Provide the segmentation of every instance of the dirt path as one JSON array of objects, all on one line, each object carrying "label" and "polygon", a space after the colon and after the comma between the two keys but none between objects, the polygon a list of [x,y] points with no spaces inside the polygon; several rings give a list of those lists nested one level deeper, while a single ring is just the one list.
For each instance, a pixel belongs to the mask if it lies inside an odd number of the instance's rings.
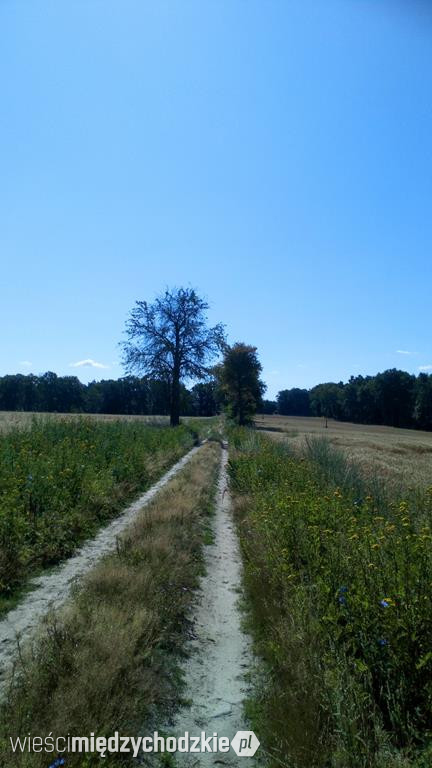
[{"label": "dirt path", "polygon": [[140,511],[188,462],[200,448],[196,446],[183,457],[145,493],[125,510],[122,514],[106,527],[92,540],[86,543],[77,553],[54,570],[34,580],[31,585],[33,589],[14,610],[10,611],[0,623],[0,693],[3,689],[17,650],[17,637],[27,639],[36,628],[43,616],[52,608],[57,608],[67,599],[74,583],[94,566],[97,561],[104,555],[115,549],[117,538],[134,519]]},{"label": "dirt path", "polygon": [[[193,617],[195,638],[191,641],[191,654],[184,667],[186,688],[185,696],[193,704],[181,710],[175,720],[174,728],[167,729],[173,735],[181,736],[186,731],[197,736],[204,729],[210,736],[214,731],[220,736],[227,736],[231,739],[238,730],[247,730],[242,704],[247,692],[245,676],[252,663],[252,657],[249,638],[242,632],[240,608],[238,604],[241,579],[241,561],[238,542],[232,517],[226,467],[228,456],[227,448],[223,448],[214,522],[214,544],[207,548],[206,559],[206,575],[202,580],[198,601]],[[238,757],[231,749],[229,753],[188,755],[176,754],[176,765],[181,766],[206,766],[210,765],[245,766],[252,764],[253,758]]]}]

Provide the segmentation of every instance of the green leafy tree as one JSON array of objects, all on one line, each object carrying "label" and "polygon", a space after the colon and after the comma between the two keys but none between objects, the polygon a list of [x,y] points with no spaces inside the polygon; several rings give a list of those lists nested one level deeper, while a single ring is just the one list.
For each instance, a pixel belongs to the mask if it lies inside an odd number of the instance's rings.
[{"label": "green leafy tree", "polygon": [[239,342],[230,347],[227,345],[222,363],[217,372],[220,381],[220,385],[225,398],[229,415],[241,426],[250,422],[259,405],[266,387],[260,378],[262,367],[258,359],[256,347]]},{"label": "green leafy tree", "polygon": [[308,416],[310,408],[309,399],[309,393],[306,389],[292,388],[292,389],[280,391],[277,396],[277,410],[281,415]]},{"label": "green leafy tree", "polygon": [[209,305],[192,289],[179,288],[166,291],[151,304],[145,301],[137,301],[129,316],[126,326],[127,341],[122,344],[124,353],[124,363],[128,373],[141,372],[146,375],[167,382],[170,394],[170,422],[172,426],[178,425],[181,407],[181,384],[184,379],[201,379],[207,377],[209,370],[209,364],[224,344],[224,328],[220,323],[210,329],[207,325],[206,311]]},{"label": "green leafy tree", "polygon": [[191,391],[193,407],[193,412],[198,416],[213,416],[218,412],[217,389],[217,384],[215,380],[210,380],[206,382],[199,382],[193,387]]},{"label": "green leafy tree", "polygon": [[375,383],[378,403],[381,413],[381,423],[396,427],[407,427],[412,426],[415,401],[415,377],[406,372],[395,369],[390,369],[378,374],[375,378]]},{"label": "green leafy tree", "polygon": [[268,414],[272,415],[277,413],[278,407],[277,401],[266,399],[262,399],[259,408],[259,412],[264,415]]},{"label": "green leafy tree", "polygon": [[342,400],[343,386],[342,382],[338,383],[329,382],[317,385],[310,390],[310,405],[312,414],[318,416],[322,416],[326,419],[331,418],[336,419],[340,419],[342,414]]},{"label": "green leafy tree", "polygon": [[376,384],[376,377],[368,376],[364,377],[360,375],[355,377],[351,376],[347,384],[344,385],[342,395],[342,416],[344,420],[360,423],[368,423],[375,424],[382,423],[383,418],[378,399],[378,392]]},{"label": "green leafy tree", "polygon": [[416,388],[416,395],[415,400],[414,415],[416,423],[419,428],[428,430],[432,429],[432,376],[422,373],[421,373],[417,379]]}]

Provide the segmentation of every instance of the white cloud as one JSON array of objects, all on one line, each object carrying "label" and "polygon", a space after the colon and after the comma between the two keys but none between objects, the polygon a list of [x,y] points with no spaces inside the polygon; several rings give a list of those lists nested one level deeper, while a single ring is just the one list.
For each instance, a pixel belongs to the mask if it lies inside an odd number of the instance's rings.
[{"label": "white cloud", "polygon": [[423,365],[418,367],[418,370],[423,371],[431,371],[432,369],[432,365],[430,364],[426,365]]},{"label": "white cloud", "polygon": [[83,367],[91,367],[93,368],[106,369],[110,367],[102,363],[94,361],[93,359],[87,359],[73,363],[70,363],[70,367],[80,368]]},{"label": "white cloud", "polygon": [[405,350],[398,349],[400,350],[396,350],[397,354],[405,355],[409,355],[413,354],[409,351]]},{"label": "white cloud", "polygon": [[32,367],[33,363],[27,360],[24,360],[19,362],[20,366],[27,368],[28,368]]}]

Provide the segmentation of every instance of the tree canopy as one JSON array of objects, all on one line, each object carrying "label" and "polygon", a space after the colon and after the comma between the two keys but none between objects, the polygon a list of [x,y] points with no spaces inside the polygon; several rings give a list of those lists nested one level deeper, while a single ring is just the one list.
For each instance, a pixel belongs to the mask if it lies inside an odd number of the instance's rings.
[{"label": "tree canopy", "polygon": [[260,377],[262,367],[259,361],[256,347],[239,342],[230,347],[226,346],[223,361],[219,367],[217,373],[222,391],[225,397],[228,413],[238,424],[243,425],[249,423],[259,404],[266,388]]},{"label": "tree canopy", "polygon": [[277,412],[283,415],[291,415],[308,416],[310,412],[309,393],[307,389],[293,388],[288,390],[283,390],[278,393],[277,400]]},{"label": "tree canopy", "polygon": [[209,364],[222,348],[224,343],[224,328],[222,324],[209,328],[207,324],[206,311],[209,306],[207,302],[198,296],[193,288],[174,288],[166,291],[151,304],[145,301],[137,301],[129,316],[126,326],[127,341],[122,344],[124,355],[123,360],[128,373],[138,372],[166,382],[170,393],[170,419],[172,427],[178,425],[180,416],[181,382],[187,379],[202,379],[209,375]]}]

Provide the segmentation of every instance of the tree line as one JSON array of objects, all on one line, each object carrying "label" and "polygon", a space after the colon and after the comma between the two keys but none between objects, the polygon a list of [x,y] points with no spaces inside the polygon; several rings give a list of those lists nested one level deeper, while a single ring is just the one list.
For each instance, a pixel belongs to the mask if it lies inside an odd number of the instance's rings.
[{"label": "tree line", "polygon": [[[75,376],[59,376],[52,371],[39,376],[18,374],[0,377],[0,410],[11,411],[137,415],[170,415],[171,397],[169,381],[129,375],[122,378],[97,381],[84,384]],[[226,410],[232,419],[245,424],[257,409],[263,385],[259,380],[258,372],[261,368],[257,358],[255,348],[240,343],[226,349],[227,365],[216,366],[212,371],[213,375],[189,388],[180,383],[179,416],[209,417]]]},{"label": "tree line", "polygon": [[[0,377],[0,410],[69,413],[94,413],[150,415],[170,415],[170,399],[169,382],[145,377],[128,376],[115,380],[94,381],[85,385],[75,376],[59,376],[51,371],[39,376],[17,374]],[[214,416],[220,408],[217,392],[216,381],[198,382],[190,390],[182,384],[180,388],[180,415]]]},{"label": "tree line", "polygon": [[417,376],[395,369],[390,369],[373,376],[352,376],[347,383],[339,382],[322,383],[308,390],[296,388],[282,390],[278,393],[276,401],[264,401],[262,411],[269,413],[278,413],[282,415],[305,416],[319,416],[357,423],[374,424],[432,430],[432,376],[424,373]]}]

